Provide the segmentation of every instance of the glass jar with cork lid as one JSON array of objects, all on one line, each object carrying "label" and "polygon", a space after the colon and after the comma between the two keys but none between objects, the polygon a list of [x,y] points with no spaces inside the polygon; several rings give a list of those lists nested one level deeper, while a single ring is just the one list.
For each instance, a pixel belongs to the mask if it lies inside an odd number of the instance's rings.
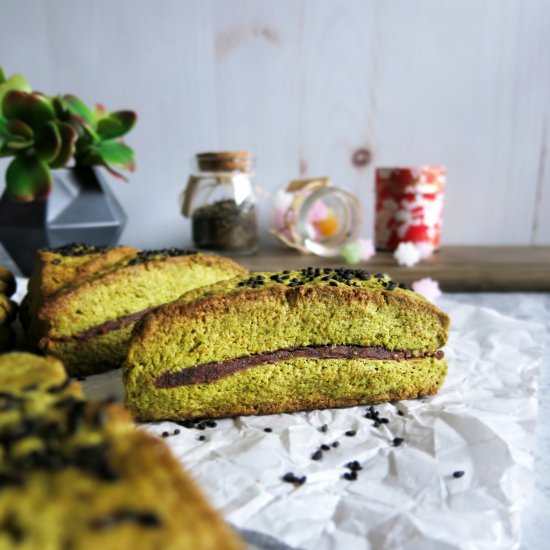
[{"label": "glass jar with cork lid", "polygon": [[196,248],[214,251],[241,254],[252,254],[258,247],[258,233],[256,203],[252,182],[253,176],[253,163],[250,153],[245,151],[234,151],[230,152],[214,152],[197,154],[194,160],[194,170],[189,179],[183,197],[182,213],[192,221],[192,237]]}]

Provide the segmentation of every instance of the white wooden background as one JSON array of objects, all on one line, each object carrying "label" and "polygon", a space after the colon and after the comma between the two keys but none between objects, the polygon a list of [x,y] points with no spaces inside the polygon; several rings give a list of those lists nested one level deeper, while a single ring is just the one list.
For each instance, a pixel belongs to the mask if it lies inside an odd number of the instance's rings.
[{"label": "white wooden background", "polygon": [[[128,141],[135,149],[139,168],[128,185],[113,181],[112,185],[130,217],[123,241],[142,246],[186,245],[189,240],[189,223],[180,217],[176,201],[189,173],[189,160],[196,151],[219,149],[251,149],[258,159],[257,184],[272,191],[298,176],[331,175],[335,183],[359,193],[365,213],[364,237],[372,235],[373,169],[374,165],[443,164],[448,168],[444,242],[456,244],[550,244],[550,0],[0,0],[0,61],[7,73],[22,72],[35,88],[49,93],[72,92],[91,102],[100,101],[112,109],[134,108],[141,119]],[[362,167],[353,166],[353,154],[364,147],[372,153],[372,163]],[[266,224],[270,213],[265,207],[262,218]]]}]

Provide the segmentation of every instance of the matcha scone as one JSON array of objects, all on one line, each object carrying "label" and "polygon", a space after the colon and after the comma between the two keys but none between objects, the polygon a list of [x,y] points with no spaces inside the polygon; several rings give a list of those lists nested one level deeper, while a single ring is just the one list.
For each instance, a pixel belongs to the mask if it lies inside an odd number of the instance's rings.
[{"label": "matcha scone", "polygon": [[29,291],[22,304],[21,319],[26,331],[27,340],[30,346],[61,359],[70,374],[92,374],[120,366],[126,354],[128,340],[133,327],[137,320],[157,306],[175,299],[188,290],[247,273],[244,269],[230,259],[177,249],[151,250],[140,251],[131,247],[106,248],[83,245],[69,245],[56,249],[38,250],[36,266],[29,282]]},{"label": "matcha scone", "polygon": [[12,273],[4,267],[0,265],[0,352],[4,352],[13,349],[15,342],[15,334],[11,326],[17,314],[17,304],[10,298],[16,290],[16,284],[15,279]]},{"label": "matcha scone", "polygon": [[57,359],[40,357],[24,353],[0,354],[0,438],[2,445],[0,456],[0,548],[93,550],[100,549],[150,549],[185,550],[192,548],[235,550],[242,547],[238,539],[209,504],[160,439],[136,429],[129,416],[121,407],[106,401],[85,401],[79,383],[69,381],[62,365]]},{"label": "matcha scone", "polygon": [[445,377],[447,367],[441,347],[447,342],[449,322],[447,315],[421,296],[379,274],[374,276],[363,270],[306,268],[300,271],[266,272],[236,278],[191,291],[172,303],[159,308],[145,316],[134,329],[123,371],[127,407],[141,420],[179,419],[272,413],[331,407],[339,407],[417,397],[437,392]]}]

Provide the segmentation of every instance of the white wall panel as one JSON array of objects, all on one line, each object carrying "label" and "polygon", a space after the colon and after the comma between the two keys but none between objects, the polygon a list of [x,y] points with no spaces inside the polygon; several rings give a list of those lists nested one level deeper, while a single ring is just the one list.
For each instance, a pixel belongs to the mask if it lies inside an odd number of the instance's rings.
[{"label": "white wall panel", "polygon": [[[131,217],[123,240],[148,247],[189,243],[189,226],[180,216],[176,200],[189,172],[189,160],[195,152],[208,149],[247,148],[258,158],[257,181],[262,188],[273,191],[294,177],[330,174],[335,182],[360,194],[365,214],[364,236],[371,234],[374,165],[438,163],[448,167],[448,186],[444,233],[445,242],[467,244],[550,244],[550,3],[546,0],[385,0],[0,0],[0,61],[7,72],[23,72],[36,88],[48,92],[73,92],[89,102],[100,101],[112,109],[135,108],[141,119],[127,141],[136,149],[138,169],[127,186],[113,179],[113,188]],[[356,167],[352,157],[360,149],[371,151],[372,163]]]}]

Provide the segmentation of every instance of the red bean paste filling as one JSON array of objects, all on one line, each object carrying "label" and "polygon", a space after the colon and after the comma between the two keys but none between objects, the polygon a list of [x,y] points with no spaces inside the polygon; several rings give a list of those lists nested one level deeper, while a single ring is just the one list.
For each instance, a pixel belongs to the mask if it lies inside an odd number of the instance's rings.
[{"label": "red bean paste filling", "polygon": [[79,340],[86,341],[94,337],[106,334],[114,330],[118,330],[136,322],[156,307],[151,307],[120,317],[114,320],[110,320],[90,328],[82,332],[68,336],[60,336],[54,339],[57,341],[64,342],[69,342],[75,340]]},{"label": "red bean paste filling", "polygon": [[333,345],[324,345],[320,346],[292,347],[271,352],[267,352],[189,367],[173,372],[166,372],[160,375],[155,381],[155,387],[165,389],[182,386],[204,384],[211,383],[229,376],[239,371],[267,364],[272,364],[297,358],[330,359],[356,359],[403,360],[415,358],[434,357],[441,360],[444,356],[444,351],[414,353],[409,350],[389,350],[381,346]]}]

